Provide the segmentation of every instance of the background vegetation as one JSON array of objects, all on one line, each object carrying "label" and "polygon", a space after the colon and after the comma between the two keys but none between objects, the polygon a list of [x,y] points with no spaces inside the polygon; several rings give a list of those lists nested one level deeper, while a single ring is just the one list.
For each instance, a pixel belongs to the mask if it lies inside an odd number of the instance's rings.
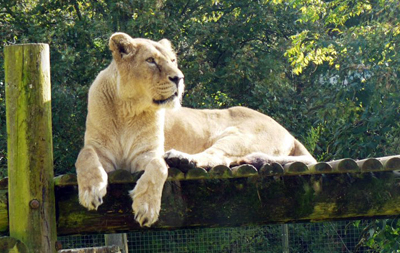
[{"label": "background vegetation", "polygon": [[[400,69],[400,3],[396,0],[332,0],[328,1],[308,0],[269,1],[233,0],[162,0],[122,1],[100,0],[0,0],[0,53],[3,57],[2,47],[9,44],[42,42],[50,44],[52,89],[54,152],[56,174],[74,172],[74,162],[83,142],[87,91],[98,72],[110,63],[111,56],[108,49],[108,38],[113,32],[120,31],[128,33],[133,37],[144,37],[156,40],[166,37],[172,41],[178,53],[180,66],[184,73],[187,88],[184,100],[184,106],[203,108],[207,107],[220,108],[236,105],[248,106],[270,115],[283,125],[305,144],[318,160],[329,160],[347,157],[356,158],[377,157],[399,153],[400,147],[400,83],[399,79]],[[388,236],[395,237],[397,222],[370,225],[373,232],[368,234],[369,246],[384,250]],[[4,72],[0,72],[0,171],[3,176],[6,172],[6,139],[4,85]],[[392,244],[399,246],[398,241],[391,239]],[[0,66],[4,58],[0,57]]]}]

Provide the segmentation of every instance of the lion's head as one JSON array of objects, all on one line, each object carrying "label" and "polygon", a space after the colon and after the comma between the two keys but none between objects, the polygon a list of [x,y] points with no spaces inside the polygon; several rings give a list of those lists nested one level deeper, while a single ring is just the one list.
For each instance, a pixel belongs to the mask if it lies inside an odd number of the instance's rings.
[{"label": "lion's head", "polygon": [[117,94],[123,100],[138,100],[147,102],[153,106],[174,107],[179,106],[184,88],[183,80],[184,76],[177,66],[177,59],[170,42],[166,39],[156,42],[151,40],[138,38],[134,39],[124,33],[115,33],[110,37],[109,46],[118,71],[117,84]]}]

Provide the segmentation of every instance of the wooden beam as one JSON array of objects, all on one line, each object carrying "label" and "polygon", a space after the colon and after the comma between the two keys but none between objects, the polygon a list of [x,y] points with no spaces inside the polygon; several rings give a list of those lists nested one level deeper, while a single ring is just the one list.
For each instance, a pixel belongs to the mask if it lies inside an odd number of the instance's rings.
[{"label": "wooden beam", "polygon": [[[254,176],[226,179],[205,179],[195,180],[167,181],[163,191],[162,208],[159,222],[152,228],[159,229],[170,229],[194,227],[215,227],[296,222],[310,222],[330,220],[395,216],[400,214],[400,188],[397,175],[390,172],[346,173],[295,176],[267,177],[258,175]],[[57,203],[60,216],[58,220],[58,230],[60,234],[76,234],[98,232],[110,232],[142,230],[134,220],[131,208],[132,202],[126,192],[133,188],[134,184],[116,184],[110,184],[109,190],[104,203],[97,212],[88,212],[78,204],[76,186],[57,187]]]},{"label": "wooden beam", "polygon": [[9,228],[10,236],[23,242],[30,252],[55,252],[56,230],[55,206],[53,176],[53,161],[51,115],[51,100],[49,46],[45,44],[25,44],[25,45],[4,46],[5,66],[6,104],[8,155],[9,197]]},{"label": "wooden beam", "polygon": [[120,248],[119,250],[118,246],[105,246],[101,247],[84,248],[72,249],[59,250],[58,253],[121,253]]},{"label": "wooden beam", "polygon": [[[188,170],[184,173],[177,169],[171,169],[163,191],[162,208],[159,221],[150,229],[172,229],[196,227],[216,227],[299,222],[314,222],[330,220],[391,217],[400,215],[400,175],[395,171],[400,170],[400,156],[395,156],[357,161],[343,160],[317,164],[309,166],[307,171],[303,171],[298,164],[283,167],[277,164],[267,166],[254,173],[254,168],[248,168],[248,165],[237,168],[218,166],[207,172],[197,169],[192,172]],[[144,230],[149,228],[140,228],[134,219],[131,208],[132,202],[127,192],[132,189],[141,174],[131,174],[127,171],[119,170],[109,175],[109,187],[104,202],[97,211],[88,211],[79,204],[76,180],[76,175],[63,175],[55,178],[55,184],[57,215],[57,230],[59,235],[94,233],[109,233]],[[6,179],[0,181],[0,193],[6,191]],[[0,215],[0,225],[8,220]],[[8,228],[3,226],[0,231],[5,233]],[[0,205],[0,213],[6,204]]]}]

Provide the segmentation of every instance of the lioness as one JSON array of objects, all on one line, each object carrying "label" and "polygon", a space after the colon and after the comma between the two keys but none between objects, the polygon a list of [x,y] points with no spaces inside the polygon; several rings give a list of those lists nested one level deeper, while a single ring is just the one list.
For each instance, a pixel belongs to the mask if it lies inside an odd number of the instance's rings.
[{"label": "lioness", "polygon": [[[98,75],[89,90],[88,111],[84,146],[77,159],[76,164],[80,203],[90,210],[97,209],[106,193],[107,181],[107,173],[119,169],[124,169],[132,172],[144,170],[143,174],[130,194],[133,200],[132,208],[135,214],[135,219],[143,226],[149,226],[157,221],[160,209],[162,189],[168,174],[167,166],[163,158],[164,146],[169,150],[165,155],[165,159],[170,160],[174,158],[185,159],[201,167],[210,167],[221,164],[241,163],[246,162],[258,165],[268,162],[284,163],[298,161],[314,164],[315,160],[301,144],[281,126],[269,117],[247,108],[237,107],[225,110],[198,110],[179,107],[184,87],[183,80],[184,76],[177,66],[176,56],[171,47],[171,43],[166,39],[156,42],[145,39],[134,39],[123,33],[115,33],[110,37],[109,46],[113,56],[111,64]],[[165,108],[176,108],[173,110],[165,110]]]}]

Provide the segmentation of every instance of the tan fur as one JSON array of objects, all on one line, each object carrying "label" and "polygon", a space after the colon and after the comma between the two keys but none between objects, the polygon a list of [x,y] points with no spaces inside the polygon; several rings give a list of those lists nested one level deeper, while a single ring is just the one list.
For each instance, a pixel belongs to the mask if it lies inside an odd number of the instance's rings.
[{"label": "tan fur", "polygon": [[[133,39],[124,33],[116,33],[111,36],[109,45],[113,55],[113,62],[97,76],[89,91],[88,111],[85,136],[85,144],[79,155],[76,163],[79,191],[79,202],[89,209],[97,209],[106,193],[107,181],[107,173],[119,169],[124,169],[132,172],[144,170],[143,174],[130,194],[133,200],[132,208],[135,214],[135,219],[143,226],[149,226],[157,221],[160,209],[162,191],[168,172],[163,156],[168,161],[173,158],[186,159],[200,167],[210,167],[221,164],[244,163],[260,164],[270,162],[286,163],[296,161],[314,164],[315,160],[303,146],[279,124],[269,117],[248,108],[236,107],[224,110],[198,110],[179,107],[184,86],[182,72],[178,69],[175,55],[168,40],[158,42],[142,39]],[[164,125],[165,127],[165,146],[168,151],[164,155]],[[163,108],[176,108],[169,111]]]},{"label": "tan fur", "polygon": [[167,160],[176,157],[182,159],[186,159],[200,167],[207,168],[223,164],[228,166],[233,163],[236,164],[249,163],[259,167],[263,164],[268,163],[275,162],[283,164],[299,161],[308,164],[316,163],[316,161],[303,145],[298,141],[284,128],[271,118],[256,111],[243,107],[232,107],[232,108],[221,110],[202,110],[186,108],[180,108],[176,110],[167,110],[165,125],[165,149],[168,150],[164,156]]},{"label": "tan fur", "polygon": [[151,226],[158,218],[160,209],[162,189],[168,173],[166,164],[162,156],[164,152],[163,144],[164,140],[163,128],[164,122],[164,108],[179,106],[183,88],[183,73],[178,69],[175,56],[168,41],[164,40],[158,42],[142,39],[133,39],[124,33],[117,33],[111,36],[109,45],[113,55],[113,62],[97,76],[89,91],[88,111],[85,136],[85,144],[79,155],[76,163],[79,191],[79,199],[81,204],[89,209],[97,209],[106,193],[107,179],[107,173],[119,169],[125,169],[132,172],[141,170],[145,171],[131,194],[133,201],[132,207],[137,221],[142,225]]}]

